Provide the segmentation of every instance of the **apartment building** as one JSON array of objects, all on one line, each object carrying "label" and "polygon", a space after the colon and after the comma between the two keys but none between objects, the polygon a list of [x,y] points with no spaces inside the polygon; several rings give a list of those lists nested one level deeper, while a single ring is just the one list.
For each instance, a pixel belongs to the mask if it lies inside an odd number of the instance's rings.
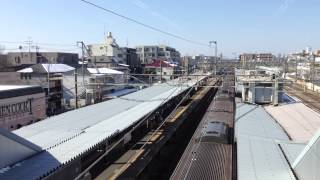
[{"label": "apartment building", "polygon": [[113,37],[111,32],[109,32],[103,43],[98,44],[94,44],[88,45],[89,58],[88,62],[90,67],[109,68],[113,68],[118,67],[118,64],[124,64],[129,65],[129,67],[131,71],[135,71],[141,67],[140,63],[137,58],[137,55],[135,49],[124,47],[120,47],[117,43],[115,38]]},{"label": "apartment building", "polygon": [[159,59],[157,58],[165,59],[176,62],[179,62],[180,60],[180,52],[178,51],[174,48],[168,46],[162,45],[156,46],[158,45],[153,45],[149,46],[137,46],[136,48],[138,57],[142,65],[143,64],[149,64],[153,62],[153,59]]}]

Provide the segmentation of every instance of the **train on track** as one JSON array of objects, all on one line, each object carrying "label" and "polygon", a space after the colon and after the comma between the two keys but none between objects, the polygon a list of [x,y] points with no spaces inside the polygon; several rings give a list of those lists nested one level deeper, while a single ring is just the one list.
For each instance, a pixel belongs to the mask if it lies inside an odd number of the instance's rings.
[{"label": "train on track", "polygon": [[207,109],[193,136],[188,145],[170,179],[190,179],[230,180],[234,179],[235,175],[235,159],[234,154],[235,150],[234,141],[234,128],[235,106],[234,74],[231,73],[223,75],[221,86],[219,87],[215,97]]}]

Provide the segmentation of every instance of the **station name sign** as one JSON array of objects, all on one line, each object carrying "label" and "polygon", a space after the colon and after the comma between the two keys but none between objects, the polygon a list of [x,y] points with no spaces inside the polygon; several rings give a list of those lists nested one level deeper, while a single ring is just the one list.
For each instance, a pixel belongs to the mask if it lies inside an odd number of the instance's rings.
[{"label": "station name sign", "polygon": [[0,118],[11,116],[13,115],[27,113],[32,114],[32,103],[33,99],[27,99],[26,101],[13,104],[7,105],[0,105]]}]

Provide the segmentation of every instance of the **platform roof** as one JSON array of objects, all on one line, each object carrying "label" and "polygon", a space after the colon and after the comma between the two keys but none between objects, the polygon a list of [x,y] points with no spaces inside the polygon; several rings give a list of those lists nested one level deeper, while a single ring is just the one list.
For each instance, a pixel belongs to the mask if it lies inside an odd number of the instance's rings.
[{"label": "platform roof", "polygon": [[127,128],[149,113],[159,107],[162,103],[167,101],[196,83],[195,79],[188,81],[188,86],[175,86],[177,80],[168,83],[155,85],[128,95],[118,98],[58,115],[14,131],[14,133],[42,148],[44,150],[33,157],[24,160],[9,168],[0,169],[0,179],[18,179],[22,177],[26,179],[35,179],[71,161],[87,152],[112,135]]},{"label": "platform roof", "polygon": [[22,69],[16,72],[25,73],[33,73],[31,72],[40,73],[63,73],[75,70],[75,68],[67,65],[65,64],[35,64],[30,67]]},{"label": "platform roof", "polygon": [[92,74],[101,74],[116,75],[120,75],[124,74],[123,72],[108,68],[87,68],[88,72]]},{"label": "platform roof", "polygon": [[279,147],[279,143],[289,141],[288,137],[281,127],[277,123],[261,106],[251,105],[238,102],[237,105],[235,131],[237,143],[238,173],[238,180],[268,180],[272,179],[291,180],[295,180],[295,177],[284,155]]},{"label": "platform roof", "polygon": [[276,121],[281,125],[292,139],[296,141],[307,142],[311,139],[320,128],[320,115],[316,112],[302,103],[298,101],[297,103],[285,104],[278,106],[269,106],[265,107],[266,111],[271,114]]}]

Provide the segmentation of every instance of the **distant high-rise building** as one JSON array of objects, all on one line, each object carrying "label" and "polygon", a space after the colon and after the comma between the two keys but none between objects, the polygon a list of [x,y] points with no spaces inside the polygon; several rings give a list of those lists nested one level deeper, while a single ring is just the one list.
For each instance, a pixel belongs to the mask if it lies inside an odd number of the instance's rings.
[{"label": "distant high-rise building", "polygon": [[312,47],[311,46],[307,46],[305,49],[305,54],[309,54],[308,55],[312,54]]}]

